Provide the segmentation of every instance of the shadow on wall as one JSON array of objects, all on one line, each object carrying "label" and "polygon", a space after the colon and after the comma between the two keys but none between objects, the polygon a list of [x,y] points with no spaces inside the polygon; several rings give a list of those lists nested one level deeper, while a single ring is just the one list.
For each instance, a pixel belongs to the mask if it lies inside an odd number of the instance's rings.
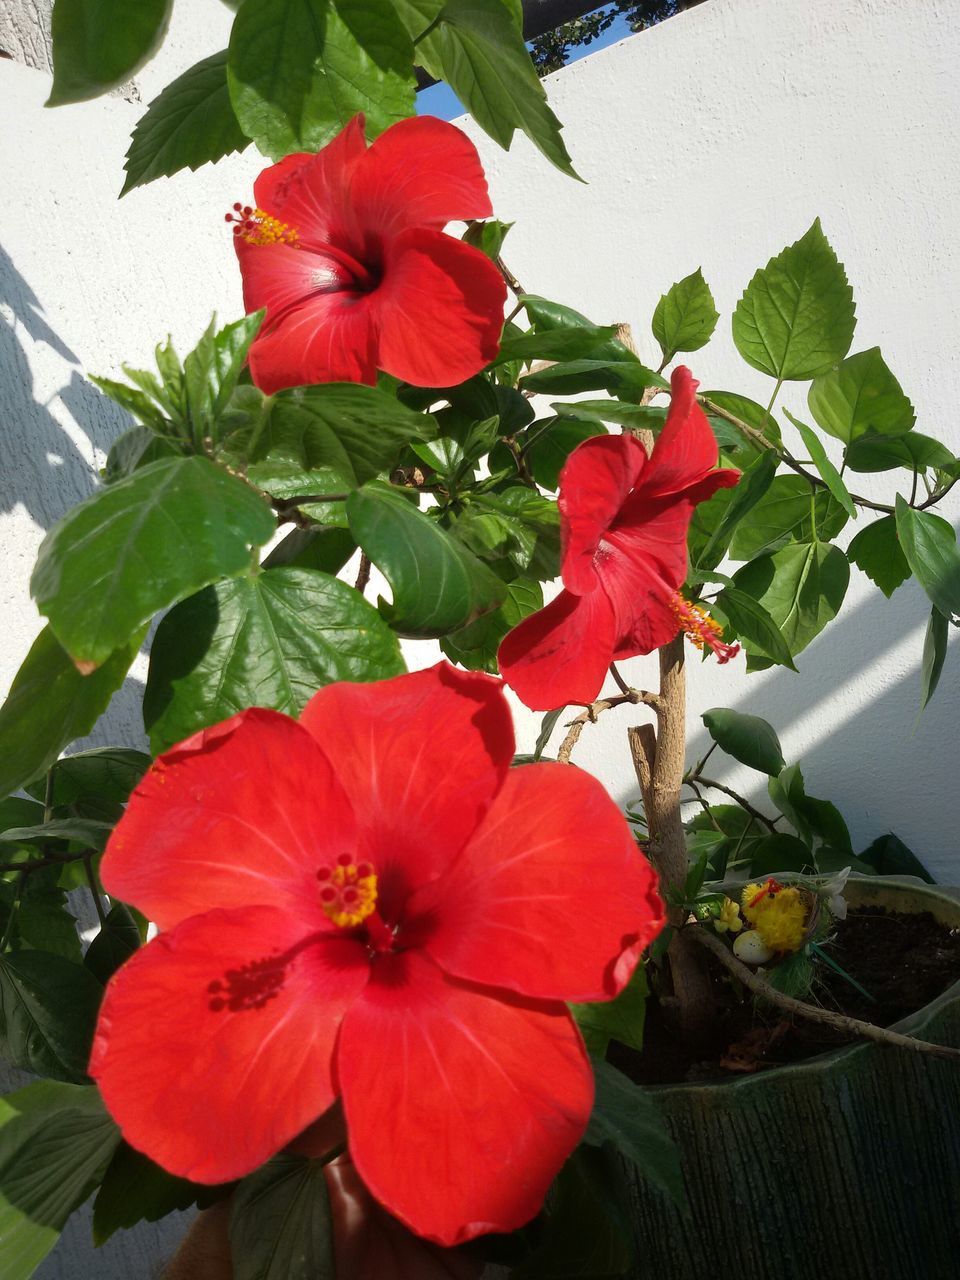
[{"label": "shadow on wall", "polygon": [[[782,669],[749,678],[757,683],[727,699],[721,673],[706,682],[695,669],[688,697],[688,711],[695,717],[711,706],[731,705],[769,721],[783,741],[806,720],[810,743],[799,756],[809,794],[834,801],[850,825],[856,852],[892,829],[944,880],[957,879],[958,865],[951,866],[960,814],[955,756],[942,745],[953,740],[960,681],[957,643],[951,643],[940,684],[918,725],[923,635],[929,608],[926,596],[914,582],[907,582],[889,601],[874,587],[863,601],[844,613],[798,658],[799,676]],[[877,686],[886,654],[906,641],[908,669]],[[762,775],[750,771],[749,785],[732,783],[759,807],[773,813]],[[713,739],[700,727],[688,738],[688,766],[704,755]],[[736,766],[723,755],[712,757],[706,773],[720,781],[729,781]],[[712,791],[707,798],[713,803],[728,803],[727,797]],[[620,797],[621,803],[634,803],[636,791]],[[788,750],[787,763],[797,762]]]},{"label": "shadow on wall", "polygon": [[[47,530],[72,506],[95,491],[96,469],[49,407],[58,398],[69,415],[87,437],[93,449],[105,452],[116,437],[133,424],[129,417],[81,376],[78,358],[46,321],[40,302],[7,253],[0,247],[0,474],[0,513],[10,512],[21,504],[38,525]],[[62,363],[71,366],[66,383],[45,403],[38,400],[34,370],[51,364],[59,373]]]}]

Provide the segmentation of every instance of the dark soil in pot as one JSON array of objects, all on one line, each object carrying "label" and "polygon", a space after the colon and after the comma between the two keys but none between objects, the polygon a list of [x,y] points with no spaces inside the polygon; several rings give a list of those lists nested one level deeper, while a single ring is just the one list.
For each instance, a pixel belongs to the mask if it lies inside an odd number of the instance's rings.
[{"label": "dark soil in pot", "polygon": [[[885,1028],[920,1009],[960,979],[960,930],[938,921],[931,912],[907,913],[870,905],[850,912],[837,926],[826,953],[866,994],[824,963],[819,964],[812,1002]],[[678,1039],[666,1023],[655,1000],[648,1005],[642,1054],[621,1045],[613,1045],[609,1060],[638,1083],[649,1085],[715,1080],[798,1062],[851,1042],[839,1031],[811,1022],[788,1020],[771,1007],[758,1008],[748,993],[738,991],[727,970],[709,956],[716,1008],[706,1041],[693,1050]]]},{"label": "dark soil in pot", "polygon": [[[650,1093],[679,1148],[689,1202],[683,1213],[627,1169],[638,1263],[629,1280],[695,1280],[724,1273],[742,1280],[956,1280],[960,1250],[960,1069],[955,1062],[863,1041],[834,1049],[812,1025],[813,1042],[788,1049],[785,1031],[756,1070],[720,1073],[719,1060],[739,1035],[740,1001],[728,995],[729,1022],[714,1055],[711,1078],[651,1087]],[[960,902],[933,886],[860,878],[847,884],[851,918],[831,955],[879,999],[868,1008],[841,978],[825,978],[818,997],[880,1024],[895,1019],[897,1031],[942,1044],[960,1047],[960,980]],[[767,1033],[780,1021],[775,1009],[766,1011],[755,1024]],[[935,996],[904,1019],[902,1009],[929,991]],[[674,1070],[682,1075],[696,1065],[673,1056]],[[648,1045],[659,1035],[651,1006]],[[784,1065],[788,1051],[809,1058]],[[637,1075],[637,1061],[617,1064]]]}]

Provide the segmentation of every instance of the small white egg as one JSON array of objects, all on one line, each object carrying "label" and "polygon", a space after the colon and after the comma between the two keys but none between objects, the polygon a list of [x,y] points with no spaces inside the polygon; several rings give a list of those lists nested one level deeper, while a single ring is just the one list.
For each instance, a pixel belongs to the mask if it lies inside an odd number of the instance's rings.
[{"label": "small white egg", "polygon": [[760,933],[756,929],[745,931],[735,938],[733,945],[733,951],[737,958],[747,964],[757,966],[765,963],[773,957],[774,953],[764,942]]}]

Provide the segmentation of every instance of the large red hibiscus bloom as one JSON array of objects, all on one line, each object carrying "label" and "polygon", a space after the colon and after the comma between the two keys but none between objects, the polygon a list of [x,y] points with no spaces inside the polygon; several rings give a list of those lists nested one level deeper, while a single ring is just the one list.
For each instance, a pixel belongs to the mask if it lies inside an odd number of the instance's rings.
[{"label": "large red hibiscus bloom", "polygon": [[108,892],[138,906],[162,931],[110,980],[100,1016],[89,1069],[128,1141],[173,1172],[204,1183],[231,1180],[256,1168],[341,1098],[353,1165],[374,1197],[416,1232],[448,1246],[488,1231],[514,1229],[536,1214],[550,1180],[582,1136],[592,1104],[592,1072],[579,1034],[563,1002],[612,999],[624,986],[663,919],[654,877],[613,802],[591,776],[558,763],[509,768],[515,744],[501,682],[442,664],[428,671],[368,685],[333,684],[312,698],[299,722],[268,710],[252,709],[204,731],[158,759],[135,792],[108,846],[101,871]]},{"label": "large red hibiscus bloom", "polygon": [[716,650],[722,662],[736,650],[719,643],[716,626],[678,593],[687,575],[687,535],[694,508],[720,488],[737,484],[739,471],[717,468],[719,447],[695,395],[698,384],[686,367],[678,367],[671,376],[672,399],[667,419],[649,458],[642,444],[630,434],[590,438],[573,450],[561,473],[559,486],[564,590],[546,607],[523,621],[503,639],[498,656],[501,674],[528,707],[546,710],[571,702],[590,703],[598,696],[611,661],[652,652],[684,630]]},{"label": "large red hibiscus bloom", "polygon": [[360,114],[317,154],[295,153],[262,172],[254,186],[257,209],[235,205],[234,230],[247,312],[266,307],[265,322],[249,354],[252,379],[265,393],[296,385],[333,381],[375,383],[378,368],[418,386],[452,386],[474,375],[496,356],[503,320],[505,284],[496,266],[480,251],[441,232],[450,220],[489,217],[492,211],[479,158],[471,141],[454,126],[431,117],[412,118],[391,126],[368,149]]}]

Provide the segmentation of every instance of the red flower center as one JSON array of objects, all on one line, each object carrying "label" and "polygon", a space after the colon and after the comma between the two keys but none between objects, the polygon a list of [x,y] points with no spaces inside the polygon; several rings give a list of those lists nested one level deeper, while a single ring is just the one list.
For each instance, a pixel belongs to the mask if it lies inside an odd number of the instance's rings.
[{"label": "red flower center", "polygon": [[354,862],[352,854],[346,852],[339,855],[334,865],[322,865],[315,875],[320,883],[320,903],[325,914],[338,928],[347,929],[365,926],[369,946],[375,951],[393,950],[395,933],[383,920],[377,908],[377,876],[373,865],[367,861]]},{"label": "red flower center", "polygon": [[697,649],[702,651],[705,645],[716,654],[719,663],[724,664],[736,655],[741,647],[737,644],[731,645],[721,641],[722,628],[708,613],[703,607],[688,601],[677,591],[671,599],[671,608],[681,628],[688,636]]},{"label": "red flower center", "polygon": [[[373,291],[381,282],[383,272],[381,261],[365,263],[342,247],[325,240],[303,240],[297,228],[260,209],[236,202],[224,220],[232,224],[233,235],[257,247],[283,244],[295,249],[304,249],[332,261],[349,275],[351,287],[363,292]],[[326,292],[330,286],[328,279],[320,279],[316,282],[320,292]]]}]

